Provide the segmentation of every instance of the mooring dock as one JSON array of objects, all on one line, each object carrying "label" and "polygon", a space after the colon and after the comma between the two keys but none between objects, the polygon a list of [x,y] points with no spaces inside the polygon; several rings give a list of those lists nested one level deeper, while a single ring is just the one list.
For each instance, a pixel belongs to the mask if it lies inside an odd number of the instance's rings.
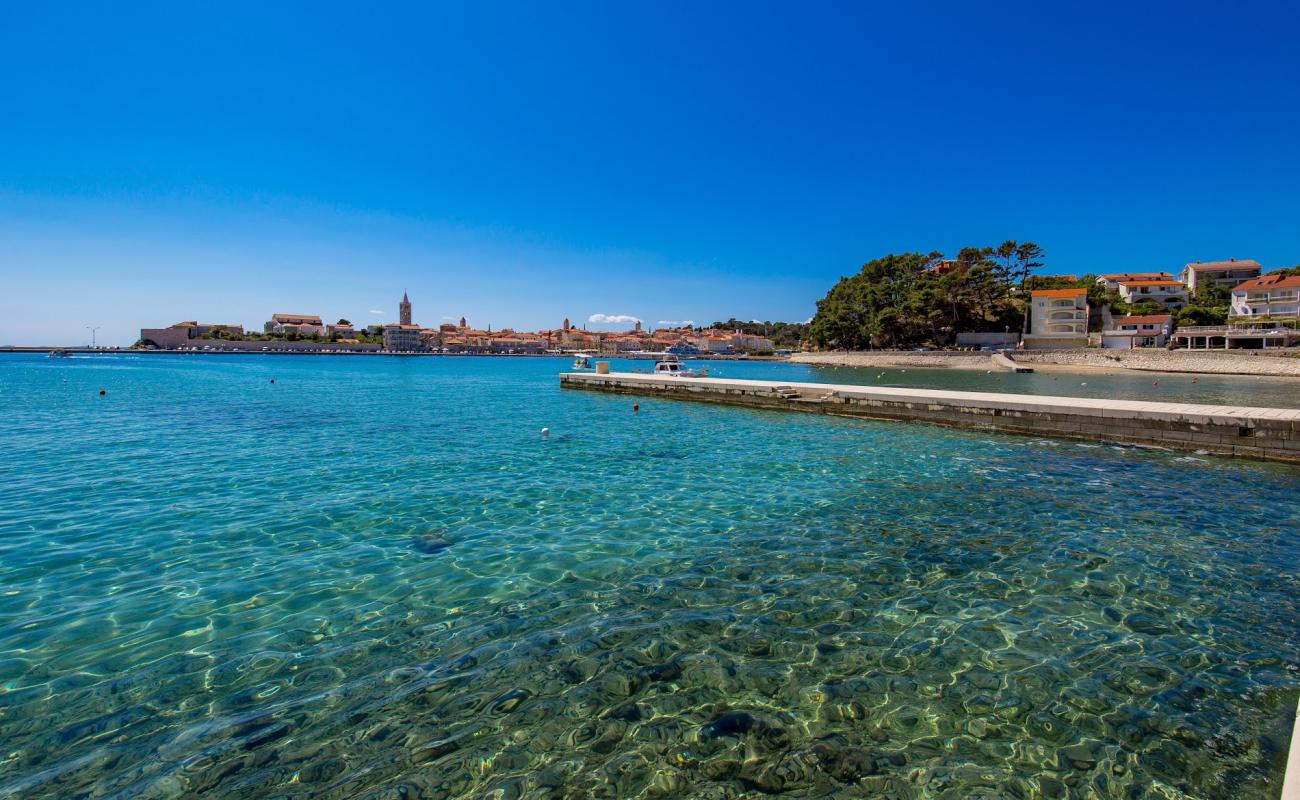
[{"label": "mooring dock", "polygon": [[905,421],[1045,437],[1094,440],[1300,464],[1300,409],[1260,408],[1015,394],[710,378],[673,377],[627,373],[561,373],[561,387],[772,409],[793,410],[879,420]]}]

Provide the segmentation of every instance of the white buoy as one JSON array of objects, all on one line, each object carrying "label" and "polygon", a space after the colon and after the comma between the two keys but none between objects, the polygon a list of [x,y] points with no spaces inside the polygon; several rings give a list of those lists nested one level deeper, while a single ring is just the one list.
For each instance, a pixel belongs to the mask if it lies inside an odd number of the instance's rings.
[{"label": "white buoy", "polygon": [[550,432],[548,427],[543,427],[541,430],[541,436],[544,438],[548,437]]},{"label": "white buoy", "polygon": [[1087,384],[1087,382],[1081,382],[1080,386],[1086,386]]}]

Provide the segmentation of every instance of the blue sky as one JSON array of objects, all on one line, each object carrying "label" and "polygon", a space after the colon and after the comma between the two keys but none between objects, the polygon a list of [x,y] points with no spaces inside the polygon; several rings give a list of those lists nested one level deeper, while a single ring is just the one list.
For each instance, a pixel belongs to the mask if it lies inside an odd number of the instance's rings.
[{"label": "blue sky", "polygon": [[1300,13],[1290,4],[816,3],[430,4],[6,4],[0,20],[0,344],[78,343],[98,324],[101,342],[129,345],[140,328],[190,319],[258,325],[275,311],[390,322],[406,288],[424,325],[465,314],[474,324],[536,329],[600,314],[706,323],[718,318],[805,319],[835,279],[884,253],[1030,239],[1047,249],[1049,273],[1174,268],[1191,260],[1254,257],[1270,267],[1300,263],[1300,78],[1294,48]]}]

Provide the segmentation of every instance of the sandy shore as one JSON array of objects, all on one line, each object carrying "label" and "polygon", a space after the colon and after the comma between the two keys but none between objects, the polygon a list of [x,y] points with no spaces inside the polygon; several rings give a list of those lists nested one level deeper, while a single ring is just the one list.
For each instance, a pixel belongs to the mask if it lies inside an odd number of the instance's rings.
[{"label": "sandy shore", "polygon": [[[1258,351],[1110,350],[1091,349],[1062,351],[1027,351],[1014,354],[1014,360],[1044,372],[1080,372],[1129,370],[1155,372],[1300,377],[1300,352],[1264,354]],[[985,370],[996,369],[989,353],[950,352],[872,351],[853,352],[795,353],[789,360],[794,363],[831,366],[870,367],[924,367]]]}]

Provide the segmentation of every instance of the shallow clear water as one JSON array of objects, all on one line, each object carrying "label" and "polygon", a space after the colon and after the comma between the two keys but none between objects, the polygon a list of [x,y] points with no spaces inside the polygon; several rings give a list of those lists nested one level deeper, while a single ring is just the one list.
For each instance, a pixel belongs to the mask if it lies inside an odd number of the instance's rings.
[{"label": "shallow clear water", "polygon": [[[804,797],[1276,797],[1300,681],[1300,469],[1079,443],[651,400],[560,390],[555,375],[567,362],[544,359],[125,357],[56,360],[0,357],[0,689],[0,796],[427,797],[741,797],[767,792]],[[728,377],[812,374],[812,367],[725,363]]]}]

